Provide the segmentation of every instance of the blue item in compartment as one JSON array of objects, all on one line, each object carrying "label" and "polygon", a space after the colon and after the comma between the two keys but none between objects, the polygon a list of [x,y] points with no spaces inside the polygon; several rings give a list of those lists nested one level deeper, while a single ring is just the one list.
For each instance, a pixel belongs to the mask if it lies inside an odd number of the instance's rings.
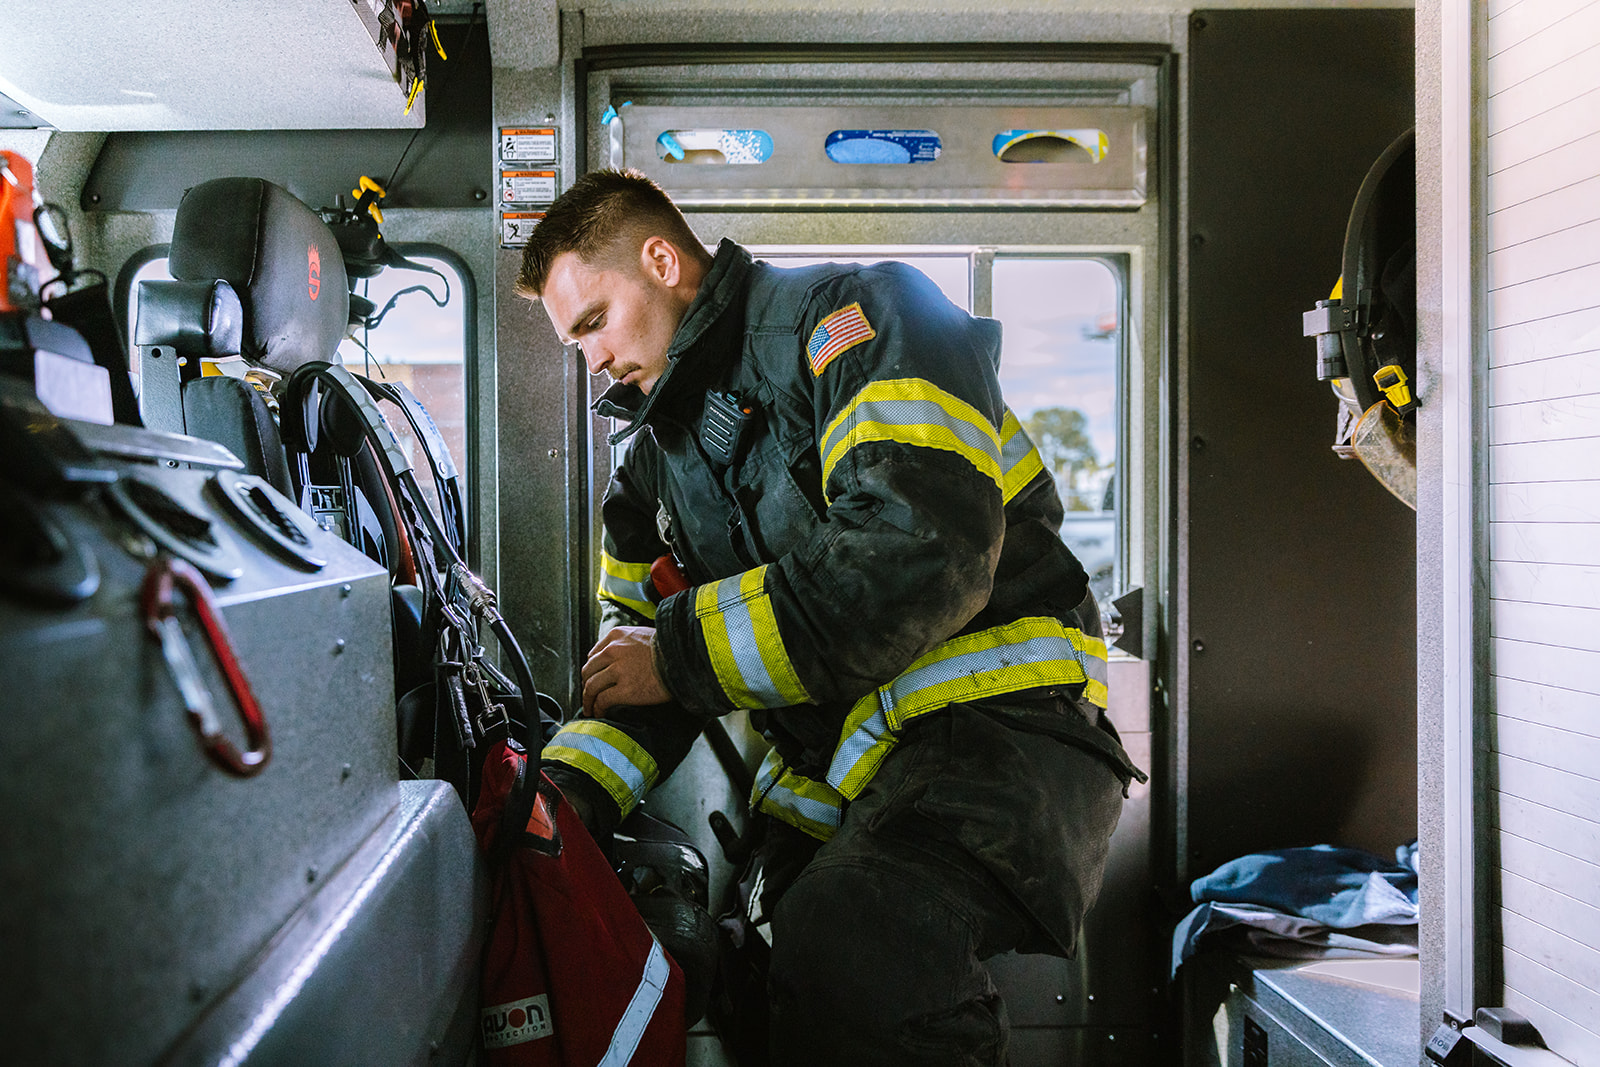
[{"label": "blue item in compartment", "polygon": [[856,130],[836,130],[827,135],[824,148],[830,160],[843,164],[899,164],[932,162],[938,158],[942,145],[938,134],[928,130]]}]

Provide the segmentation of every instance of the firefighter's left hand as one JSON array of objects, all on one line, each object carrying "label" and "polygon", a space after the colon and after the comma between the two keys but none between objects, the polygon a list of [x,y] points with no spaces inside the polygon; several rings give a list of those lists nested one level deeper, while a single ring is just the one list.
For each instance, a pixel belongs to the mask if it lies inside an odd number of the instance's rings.
[{"label": "firefighter's left hand", "polygon": [[582,670],[584,717],[601,716],[612,705],[642,706],[665,703],[672,697],[655,670],[652,649],[654,627],[620,626],[612,629],[591,649]]}]

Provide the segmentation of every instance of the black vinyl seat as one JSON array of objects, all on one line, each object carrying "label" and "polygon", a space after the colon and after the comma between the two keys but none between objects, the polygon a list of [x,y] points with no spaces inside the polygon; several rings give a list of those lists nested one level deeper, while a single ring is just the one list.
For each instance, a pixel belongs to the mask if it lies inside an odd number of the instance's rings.
[{"label": "black vinyl seat", "polygon": [[135,339],[141,370],[140,412],[150,428],[202,437],[226,446],[253,472],[287,494],[292,493],[289,470],[277,424],[266,398],[251,384],[230,376],[202,376],[200,361],[242,355],[248,363],[283,377],[310,360],[338,362],[337,346],[348,325],[349,291],[342,256],[334,233],[318,215],[283,188],[259,178],[221,178],[189,189],[178,209],[167,263],[175,281],[140,283]]}]

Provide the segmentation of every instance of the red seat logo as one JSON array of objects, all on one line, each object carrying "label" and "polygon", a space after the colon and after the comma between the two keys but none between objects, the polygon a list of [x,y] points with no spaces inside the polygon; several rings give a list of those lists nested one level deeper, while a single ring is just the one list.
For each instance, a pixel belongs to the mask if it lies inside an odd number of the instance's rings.
[{"label": "red seat logo", "polygon": [[311,301],[316,301],[320,291],[320,256],[317,247],[313,244],[308,246],[308,291]]}]

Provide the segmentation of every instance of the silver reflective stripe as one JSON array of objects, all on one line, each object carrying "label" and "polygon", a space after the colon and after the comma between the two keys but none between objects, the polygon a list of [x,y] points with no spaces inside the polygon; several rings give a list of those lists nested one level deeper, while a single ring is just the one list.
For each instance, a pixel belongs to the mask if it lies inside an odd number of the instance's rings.
[{"label": "silver reflective stripe", "polygon": [[827,783],[837,790],[842,790],[848,775],[860,760],[889,733],[886,712],[890,698],[883,688],[877,691],[880,706],[870,717],[847,736],[836,749],[826,776]]},{"label": "silver reflective stripe", "polygon": [[1033,444],[1021,427],[1017,425],[1015,431],[1003,441],[1001,449],[1001,464],[1003,473],[1009,474],[1018,464],[1024,460],[1033,449]]},{"label": "silver reflective stripe", "polygon": [[842,823],[839,807],[805,797],[781,785],[775,787],[766,794],[764,803],[786,808],[819,825],[836,828]]},{"label": "silver reflective stripe", "polygon": [[1086,648],[1078,652],[1077,657],[1084,670],[1086,676],[1090,681],[1097,682],[1102,686],[1108,685],[1108,666],[1104,654],[1097,655],[1091,650]]},{"label": "silver reflective stripe", "polygon": [[[904,704],[915,692],[964,677],[1021,665],[1061,660],[1073,660],[1084,666],[1086,657],[1064,636],[1044,635],[1021,642],[1004,644],[993,648],[974,650],[923,666],[900,675],[889,684],[887,702],[891,705]],[[1039,684],[1049,684],[1050,679],[1041,679]]]},{"label": "silver reflective stripe", "polygon": [[837,424],[820,445],[819,451],[826,461],[839,442],[860,423],[870,422],[899,427],[940,426],[947,428],[960,440],[976,451],[992,455],[996,453],[996,436],[991,428],[978,426],[952,415],[940,404],[931,400],[896,398],[863,401],[854,407],[851,419]]},{"label": "silver reflective stripe", "polygon": [[[938,710],[955,701],[968,701],[1052,685],[1083,683],[1091,700],[1103,708],[1106,666],[1100,643],[1052,619],[1021,619],[1002,627],[953,639],[927,655],[975,644],[969,650],[918,664],[858,702],[846,722],[847,732],[830,761],[826,782],[848,800],[857,797],[898,737],[898,730],[915,717]],[[1101,696],[1095,701],[1093,690],[1098,683]],[[1038,633],[1042,627],[1056,632]],[[1076,664],[1076,673],[1067,664]]]},{"label": "silver reflective stripe", "polygon": [[[652,783],[645,770],[636,765],[627,754],[604,738],[580,731],[580,724],[572,724],[557,733],[546,749],[564,748],[585,754],[598,761],[620,781],[636,803],[644,797]],[[623,798],[617,797],[619,804],[624,804]]]},{"label": "silver reflective stripe", "polygon": [[649,596],[644,582],[631,580],[603,572],[601,579],[600,588],[601,595],[620,601],[631,607],[640,604],[650,605]]},{"label": "silver reflective stripe", "polygon": [[727,605],[723,610],[729,648],[746,689],[759,703],[762,708],[787,706],[796,702],[791,695],[784,692],[773,679],[763,656],[760,640],[748,601],[736,601]]},{"label": "silver reflective stripe", "polygon": [[664,994],[670,972],[670,968],[662,948],[652,934],[652,946],[645,965],[641,981],[615,1030],[609,1048],[597,1067],[626,1067],[631,1061]]}]

